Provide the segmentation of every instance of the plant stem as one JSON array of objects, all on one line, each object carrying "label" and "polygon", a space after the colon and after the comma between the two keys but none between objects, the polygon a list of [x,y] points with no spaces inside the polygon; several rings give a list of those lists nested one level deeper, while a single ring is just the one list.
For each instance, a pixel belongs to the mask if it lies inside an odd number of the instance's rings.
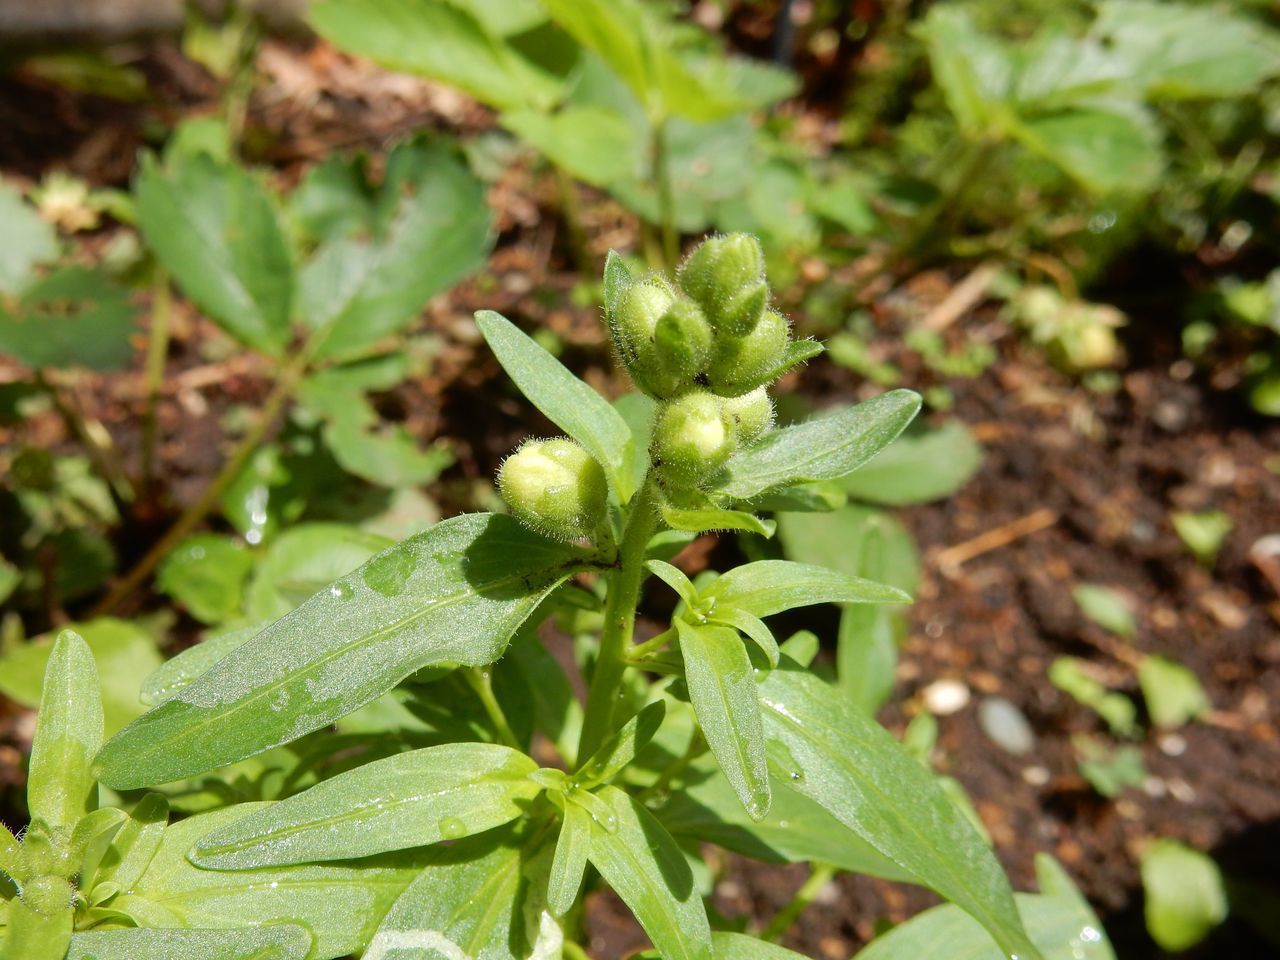
[{"label": "plant stem", "polygon": [[563,952],[569,960],[591,960],[589,954],[579,945],[569,940],[565,940],[562,946]]},{"label": "plant stem", "polygon": [[571,175],[560,165],[552,163],[558,186],[562,216],[564,221],[571,258],[579,273],[585,276],[593,275],[595,271],[588,249],[586,235],[581,218],[581,210],[576,190],[576,185]]},{"label": "plant stem", "polygon": [[708,746],[700,729],[695,729],[683,754],[664,769],[657,780],[642,791],[636,798],[643,801],[661,794],[667,790],[674,779],[691,765],[694,760],[706,753]]},{"label": "plant stem", "polygon": [[503,744],[516,750],[523,750],[522,746],[512,730],[501,706],[495,697],[492,687],[492,675],[488,669],[472,667],[466,670],[463,675],[479,698],[494,729]]},{"label": "plant stem", "polygon": [[630,503],[619,551],[617,568],[608,574],[607,595],[602,636],[592,676],[577,756],[580,762],[591,756],[612,731],[615,708],[632,638],[640,586],[643,579],[645,550],[658,522],[653,500],[653,481],[647,477]]},{"label": "plant stem", "polygon": [[760,939],[767,941],[776,941],[788,931],[798,917],[813,901],[821,891],[833,878],[836,872],[835,868],[826,864],[814,864],[809,876],[789,903],[778,912],[760,934]]},{"label": "plant stem", "polygon": [[219,473],[164,534],[93,609],[93,615],[98,616],[111,612],[137,589],[176,545],[206,517],[258,448],[283,408],[294,392],[309,362],[309,351],[302,351],[284,368],[267,398],[256,421],[240,441]]},{"label": "plant stem", "polygon": [[659,217],[662,239],[662,251],[665,267],[671,271],[676,267],[679,256],[679,235],[675,219],[675,205],[670,173],[667,138],[668,124],[665,115],[651,121],[652,130],[651,149],[651,166],[658,195]]},{"label": "plant stem", "polygon": [[172,298],[168,275],[162,268],[157,268],[153,292],[150,326],[145,364],[146,403],[142,439],[140,492],[144,501],[150,498],[155,478],[155,453],[157,437],[157,408],[162,387],[168,347]]}]

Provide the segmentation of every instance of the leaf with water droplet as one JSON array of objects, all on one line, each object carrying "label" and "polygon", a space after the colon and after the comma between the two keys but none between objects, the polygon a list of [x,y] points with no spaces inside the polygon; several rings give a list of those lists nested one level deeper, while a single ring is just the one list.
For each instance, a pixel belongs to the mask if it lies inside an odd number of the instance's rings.
[{"label": "leaf with water droplet", "polygon": [[217,929],[171,930],[141,928],[85,932],[74,934],[65,960],[305,960],[312,948],[313,936],[304,928],[294,924],[276,924],[268,927],[238,930]]},{"label": "leaf with water droplet", "polygon": [[[544,539],[505,515],[473,514],[451,518],[389,549],[410,555],[415,564],[401,594],[390,598],[368,587],[359,569],[337,582],[354,593],[348,601],[321,591],[237,649],[202,676],[112,738],[98,755],[96,767],[104,783],[120,789],[173,781],[248,757],[323,727],[380,696],[414,672],[436,664],[487,665],[500,658],[513,634],[556,586],[590,563],[583,549]],[[287,708],[272,710],[282,691],[288,695]]]},{"label": "leaf with water droplet", "polygon": [[617,828],[613,834],[599,828],[592,831],[589,858],[610,886],[629,907],[655,946],[667,960],[712,960],[709,923],[688,863],[672,837],[645,807],[629,795],[612,786],[604,786],[597,795],[614,810]]},{"label": "leaf with water droplet", "polygon": [[762,819],[769,810],[770,794],[764,734],[754,672],[746,649],[736,630],[718,625],[694,626],[680,619],[676,622],[690,700],[706,741],[749,815],[756,820]]},{"label": "leaf with water droplet", "polygon": [[520,816],[542,789],[530,777],[538,765],[529,757],[505,746],[481,743],[454,743],[420,749],[378,760],[339,774],[266,809],[200,839],[190,855],[193,864],[210,869],[235,870],[264,866],[348,859],[430,844],[490,829]]}]

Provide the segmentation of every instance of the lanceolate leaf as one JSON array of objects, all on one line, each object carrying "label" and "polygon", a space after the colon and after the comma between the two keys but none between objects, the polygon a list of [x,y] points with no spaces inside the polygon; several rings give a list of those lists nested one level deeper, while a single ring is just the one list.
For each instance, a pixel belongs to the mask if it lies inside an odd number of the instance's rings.
[{"label": "lanceolate leaf", "polygon": [[454,743],[421,749],[371,762],[341,774],[199,840],[189,857],[197,866],[225,870],[353,858],[456,839],[493,828],[518,817],[542,789],[527,776],[538,767],[527,755],[498,744]]},{"label": "lanceolate leaf", "polygon": [[101,744],[104,724],[96,666],[90,649],[81,637],[73,631],[65,630],[56,639],[48,664],[31,752],[28,797],[32,817],[40,819],[51,827],[69,829],[83,816],[96,807],[96,784],[90,773],[90,762]]},{"label": "lanceolate leaf", "polygon": [[737,607],[760,618],[796,607],[824,603],[901,603],[910,601],[910,597],[896,588],[813,565],[779,560],[764,560],[738,567],[719,577],[702,592],[703,598],[715,598],[717,602]]},{"label": "lanceolate leaf", "polygon": [[123,890],[130,890],[142,875],[158,850],[168,821],[168,803],[161,794],[149,793],[144,796],[130,812],[127,820],[116,833],[92,878],[95,883],[111,882]]},{"label": "lanceolate leaf", "polygon": [[686,510],[664,505],[662,509],[662,516],[667,525],[674,529],[699,533],[714,530],[739,530],[757,534],[767,538],[772,536],[777,525],[771,520],[763,520],[753,514],[744,511],[713,509]]},{"label": "lanceolate leaf", "polygon": [[741,451],[729,461],[716,486],[717,491],[736,499],[748,499],[768,491],[795,484],[844,477],[868,461],[897,438],[919,411],[920,396],[909,390],[895,390],[865,402],[798,424],[769,432],[757,443]]},{"label": "lanceolate leaf", "polygon": [[549,908],[555,916],[562,916],[572,908],[580,888],[590,852],[591,840],[591,817],[583,807],[575,803],[570,802],[565,804],[562,823],[548,880],[547,899]]},{"label": "lanceolate leaf", "polygon": [[628,721],[593,754],[574,775],[573,782],[580,787],[593,787],[610,779],[626,767],[653,738],[665,715],[665,705],[662,700],[647,705]]},{"label": "lanceolate leaf", "polygon": [[314,596],[235,651],[194,682],[126,728],[104,746],[96,763],[104,782],[121,789],[172,781],[239,760],[317,730],[385,693],[410,674],[425,667],[445,664],[486,665],[500,658],[512,635],[554,587],[588,564],[579,548],[546,540],[505,515],[473,514],[452,518],[385,551]]},{"label": "lanceolate leaf", "polygon": [[489,345],[506,371],[526,397],[554,423],[583,445],[601,465],[620,499],[625,503],[632,493],[631,458],[631,434],[625,420],[605,399],[571,373],[544,349],[502,316],[492,311],[478,311],[476,320]]},{"label": "lanceolate leaf", "polygon": [[366,960],[435,960],[439,958],[478,960],[540,960],[557,956],[562,937],[559,926],[548,914],[526,909],[530,883],[524,875],[529,865],[523,848],[524,836],[519,830],[504,829],[473,837],[447,847],[436,847],[427,852],[424,868],[383,919],[362,957]]},{"label": "lanceolate leaf", "polygon": [[1007,880],[995,856],[957,806],[942,791],[933,776],[901,747],[886,731],[845,702],[839,692],[784,659],[783,668],[773,671],[759,688],[771,758],[796,789],[825,807],[834,817],[896,863],[979,920],[1003,950],[1022,959],[1040,957],[1021,925]]},{"label": "lanceolate leaf", "polygon": [[294,265],[269,195],[248,172],[232,164],[217,162],[205,154],[179,154],[170,171],[162,171],[153,164],[145,164],[136,186],[139,223],[148,243],[187,296],[218,325],[246,345],[272,355],[282,354],[289,338]]},{"label": "lanceolate leaf", "polygon": [[802,955],[772,943],[743,934],[728,932],[715,932],[712,937],[715,960],[805,960]]},{"label": "lanceolate leaf", "polygon": [[233,930],[168,930],[139,928],[78,933],[72,937],[66,960],[306,960],[313,944],[312,937],[305,928],[291,924],[279,924],[255,929]]},{"label": "lanceolate leaf", "polygon": [[235,929],[285,923],[301,924],[315,936],[315,951],[308,960],[329,960],[362,950],[380,919],[416,874],[422,860],[403,853],[361,861],[357,864],[321,864],[231,872],[204,870],[191,864],[186,855],[197,839],[268,805],[242,804],[189,818],[166,828],[157,851],[140,879],[124,894],[112,901],[112,907],[131,916],[145,918],[146,926]]},{"label": "lanceolate leaf", "polygon": [[648,810],[624,792],[612,786],[605,786],[597,793],[614,812],[616,831],[612,832],[593,822],[590,859],[609,885],[629,907],[665,960],[712,960],[709,926],[702,901],[695,887],[691,870],[673,839]]},{"label": "lanceolate leaf", "polygon": [[752,665],[742,641],[735,630],[712,625],[694,626],[679,618],[676,622],[690,698],[702,732],[721,767],[751,817],[757,821],[767,814],[771,802],[762,720]]},{"label": "lanceolate leaf", "polygon": [[744,610],[728,604],[719,604],[708,618],[713,622],[733,627],[752,639],[767,659],[771,668],[778,665],[780,654],[778,643],[770,630],[761,620]]},{"label": "lanceolate leaf", "polygon": [[8,903],[7,927],[0,928],[0,957],[4,960],[63,960],[72,936],[73,910],[68,902],[66,909],[48,914],[42,914],[27,906],[21,898],[15,898]]}]

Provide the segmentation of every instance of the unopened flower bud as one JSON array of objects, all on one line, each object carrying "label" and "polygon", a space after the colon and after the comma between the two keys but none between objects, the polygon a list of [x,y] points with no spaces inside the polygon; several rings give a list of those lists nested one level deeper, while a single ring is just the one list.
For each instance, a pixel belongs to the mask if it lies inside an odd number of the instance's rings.
[{"label": "unopened flower bud", "polygon": [[663,475],[683,485],[695,484],[723,464],[735,450],[737,442],[733,421],[725,414],[722,399],[701,389],[686,394],[662,408],[655,426],[651,452]]},{"label": "unopened flower bud", "polygon": [[702,308],[716,333],[734,337],[745,336],[754,329],[769,302],[769,288],[764,275],[764,253],[757,239],[744,233],[733,233],[723,237],[712,237],[699,244],[680,267],[680,285]]},{"label": "unopened flower bud", "polygon": [[72,903],[74,891],[69,881],[59,876],[44,875],[33,878],[24,885],[22,891],[22,902],[34,912],[41,915],[52,916],[68,909]]},{"label": "unopened flower bud", "polygon": [[607,483],[600,465],[578,444],[566,437],[549,440],[532,440],[525,443],[502,464],[498,478],[500,492],[515,517],[531,528],[555,539],[572,540],[590,536],[604,519],[606,509]]},{"label": "unopened flower bud", "polygon": [[743,443],[750,443],[758,438],[772,427],[774,416],[774,406],[765,386],[761,386],[741,396],[722,400],[722,408],[727,416],[733,421],[737,437]]},{"label": "unopened flower bud", "polygon": [[773,310],[768,310],[752,332],[744,338],[720,338],[716,344],[716,351],[708,367],[707,380],[710,387],[715,393],[725,397],[739,396],[767,383],[772,372],[784,355],[789,337],[788,323],[783,315]]},{"label": "unopened flower bud", "polygon": [[675,297],[663,280],[653,279],[634,284],[627,290],[610,319],[611,335],[620,360],[636,385],[643,392],[658,399],[673,395],[677,390],[677,379],[666,371],[657,354],[656,335],[658,325],[675,301]]},{"label": "unopened flower bud", "polygon": [[690,381],[704,369],[712,350],[712,335],[710,327],[701,309],[691,300],[681,299],[674,302],[671,307],[658,322],[655,331],[655,343],[657,359],[666,373],[680,381]]}]

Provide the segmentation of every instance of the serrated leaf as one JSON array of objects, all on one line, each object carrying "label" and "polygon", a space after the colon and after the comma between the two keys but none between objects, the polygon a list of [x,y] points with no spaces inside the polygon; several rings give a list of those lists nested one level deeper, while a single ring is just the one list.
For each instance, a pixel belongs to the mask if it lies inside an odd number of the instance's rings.
[{"label": "serrated leaf", "polygon": [[750,816],[758,821],[767,814],[771,802],[763,728],[754,672],[749,657],[736,630],[712,625],[694,626],[681,619],[676,619],[684,666],[685,680],[696,717],[708,745]]},{"label": "serrated leaf", "polygon": [[528,930],[526,905],[529,898],[528,861],[524,850],[525,836],[515,829],[502,829],[462,840],[448,847],[433,847],[424,854],[424,867],[383,919],[363,955],[366,960],[427,960],[464,957],[474,960],[519,960],[555,954],[535,954],[544,926],[553,940],[560,931],[554,921]]},{"label": "serrated leaf", "polygon": [[230,872],[205,870],[192,865],[185,856],[198,838],[270,805],[242,804],[187,818],[165,829],[158,848],[136,885],[113,901],[113,907],[131,916],[145,918],[146,926],[235,929],[293,922],[309,929],[316,940],[311,960],[332,960],[363,949],[381,917],[414,877],[421,861],[403,853],[364,860],[357,864],[322,864]]},{"label": "serrated leaf", "polygon": [[771,776],[772,803],[768,815],[758,822],[750,818],[716,762],[709,756],[694,761],[678,790],[673,790],[668,801],[654,813],[678,839],[712,843],[754,859],[775,863],[814,862],[828,863],[841,869],[904,882],[915,882],[915,878],[839,822],[820,805],[794,789],[788,777]]},{"label": "serrated leaf", "polygon": [[440,0],[323,0],[312,5],[307,19],[319,34],[343,49],[369,58],[390,69],[424,75],[456,87],[490,105],[505,108],[529,105],[546,107],[559,96],[561,81],[518,53],[513,46],[491,33],[485,22],[468,7]]},{"label": "serrated leaf", "polygon": [[97,669],[91,651],[80,635],[70,630],[63,630],[54,642],[46,671],[31,752],[28,785],[28,802],[33,819],[41,819],[51,828],[68,830],[97,805],[97,786],[90,772],[90,763],[102,742],[104,724]]},{"label": "serrated leaf", "polygon": [[718,578],[701,592],[702,597],[742,609],[757,617],[766,617],[795,607],[826,603],[910,603],[910,596],[896,588],[814,565],[782,560],[763,560],[737,567]]},{"label": "serrated leaf", "polygon": [[119,789],[173,781],[248,757],[321,728],[381,695],[415,671],[439,664],[487,665],[500,658],[511,636],[554,588],[587,565],[580,549],[541,538],[505,515],[473,514],[452,518],[377,555],[358,570],[343,577],[229,655],[207,673],[119,733],[103,747],[96,764],[103,781]]},{"label": "serrated leaf", "polygon": [[478,311],[475,320],[497,358],[521,392],[553,422],[581,444],[601,465],[620,500],[625,503],[633,491],[631,467],[631,432],[622,416],[601,396],[569,371],[545,350],[504,317],[492,311]]},{"label": "serrated leaf", "polygon": [[290,924],[277,925],[248,930],[180,930],[128,929],[81,932],[72,937],[66,960],[306,960],[313,943],[311,935],[305,928]]},{"label": "serrated leaf", "polygon": [[909,754],[886,731],[845,702],[837,691],[784,660],[782,668],[771,672],[759,689],[771,759],[797,790],[822,805],[834,817],[904,869],[978,919],[1002,949],[1023,959],[1040,957],[1021,925],[1008,883],[995,856],[958,807],[943,792],[932,775]]},{"label": "serrated leaf", "polygon": [[893,506],[928,502],[948,497],[968,482],[982,464],[982,450],[968,429],[960,421],[952,420],[937,429],[902,435],[871,462],[836,482],[849,496],[864,501]]},{"label": "serrated leaf", "polygon": [[918,412],[921,401],[919,395],[907,390],[895,390],[868,401],[791,426],[771,431],[759,441],[736,454],[729,462],[715,484],[715,490],[737,499],[749,499],[769,491],[811,481],[829,480],[848,475],[888,446],[906,427]]},{"label": "serrated leaf", "polygon": [[329,236],[301,272],[299,280],[299,306],[304,322],[315,332],[317,358],[342,359],[356,356],[415,321],[430,298],[482,266],[491,247],[490,216],[482,185],[450,152],[440,146],[415,143],[398,147],[387,159],[387,171],[380,191],[370,191],[367,220],[375,227],[373,234],[344,231]]},{"label": "serrated leaf", "polygon": [[425,748],[370,762],[330,778],[271,807],[201,838],[189,856],[198,867],[226,870],[356,858],[451,840],[491,829],[519,817],[542,789],[528,777],[538,765],[524,754],[499,744],[457,743]]},{"label": "serrated leaf", "polygon": [[710,932],[705,910],[686,860],[670,835],[646,808],[624,792],[612,786],[604,786],[597,794],[613,812],[616,828],[612,833],[593,821],[590,860],[611,887],[628,906],[662,956],[668,960],[711,960]]},{"label": "serrated leaf", "polygon": [[774,521],[761,519],[750,512],[709,508],[705,509],[680,509],[664,504],[661,509],[662,516],[667,525],[673,529],[698,533],[716,530],[737,530],[756,534],[768,538],[772,536],[776,528]]},{"label": "serrated leaf", "polygon": [[135,186],[139,225],[149,245],[183,291],[212,320],[243,344],[273,356],[281,356],[289,340],[294,271],[289,250],[270,196],[250,173],[230,163],[221,163],[204,154],[180,154],[172,158],[169,170],[162,170],[153,163],[145,164]]},{"label": "serrated leaf", "polygon": [[548,881],[547,898],[548,906],[554,915],[562,916],[574,907],[590,854],[592,818],[583,807],[571,802],[565,804],[554,856]]},{"label": "serrated leaf", "polygon": [[100,272],[72,265],[30,283],[12,311],[0,304],[0,353],[8,353],[31,368],[82,366],[97,370],[115,370],[126,366],[134,355],[130,337],[135,327],[136,310],[129,301],[127,291]]}]

